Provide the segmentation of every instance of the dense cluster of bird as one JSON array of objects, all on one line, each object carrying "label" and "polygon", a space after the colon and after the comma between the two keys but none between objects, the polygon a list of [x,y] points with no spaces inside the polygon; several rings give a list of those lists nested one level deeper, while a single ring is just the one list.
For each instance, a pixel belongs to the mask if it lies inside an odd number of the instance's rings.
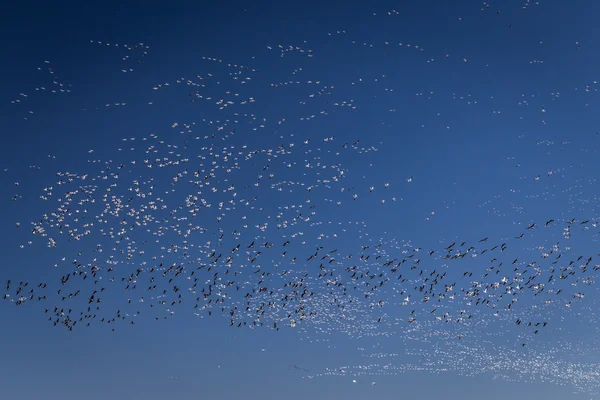
[{"label": "dense cluster of bird", "polygon": [[[141,318],[168,319],[186,311],[201,318],[221,316],[232,328],[295,329],[323,341],[341,332],[357,340],[365,338],[405,345],[402,354],[375,352],[362,355],[378,363],[328,368],[318,372],[293,365],[289,367],[314,377],[332,375],[381,375],[413,370],[456,371],[468,374],[493,372],[506,379],[529,379],[533,377],[571,384],[582,390],[600,386],[600,377],[593,365],[579,364],[558,353],[564,348],[533,348],[562,329],[563,316],[593,309],[586,300],[600,268],[599,255],[571,244],[573,239],[594,241],[600,221],[595,213],[582,214],[577,193],[570,194],[573,215],[558,214],[539,221],[526,220],[524,227],[501,233],[492,226],[483,237],[453,238],[438,244],[415,244],[372,229],[362,212],[401,203],[414,184],[411,171],[402,177],[364,178],[369,173],[353,167],[355,163],[376,164],[379,148],[366,137],[352,138],[308,128],[304,131],[286,130],[287,124],[312,124],[336,111],[358,113],[368,99],[335,97],[344,90],[320,80],[300,78],[309,68],[298,66],[287,80],[272,81],[266,76],[262,90],[282,90],[301,85],[309,89],[293,101],[301,105],[296,113],[261,114],[257,99],[246,91],[261,74],[261,69],[203,56],[211,72],[148,85],[152,96],[147,106],[159,107],[163,95],[202,105],[216,114],[198,121],[175,121],[145,136],[125,138],[111,149],[82,150],[90,159],[80,172],[59,171],[38,195],[46,211],[10,226],[23,241],[18,246],[48,252],[48,257],[56,257],[55,247],[66,253],[56,258],[53,280],[35,281],[5,280],[2,303],[21,307],[38,302],[50,324],[70,330],[102,324],[114,331]],[[149,45],[121,46],[93,40],[91,44],[125,49],[123,72],[134,73],[130,58],[140,65],[147,58]],[[548,195],[548,185],[541,189],[534,184],[563,175],[569,167],[558,167],[527,180],[526,198]],[[318,55],[304,43],[300,45],[270,45],[267,50],[280,53],[278,58],[305,57],[318,60]],[[388,41],[374,43],[350,41],[369,50],[385,48],[385,57],[401,48],[426,54],[420,45]],[[72,88],[58,79],[53,69],[46,65],[53,86],[35,87],[35,91],[70,92]],[[358,77],[347,85],[356,88],[370,81],[380,90],[386,74]],[[494,205],[502,199],[498,195],[484,205],[493,214],[506,215]],[[22,185],[16,182],[10,200],[23,201]],[[453,100],[477,104],[471,94],[454,95]],[[413,351],[415,343],[429,343],[434,352]],[[432,91],[416,95],[431,100],[437,95]],[[22,93],[13,103],[22,103],[30,95]],[[532,99],[519,98],[519,104],[527,107]],[[328,35],[346,38],[346,30]],[[547,141],[539,146],[569,145]],[[386,86],[382,91],[389,94],[395,89]]]}]

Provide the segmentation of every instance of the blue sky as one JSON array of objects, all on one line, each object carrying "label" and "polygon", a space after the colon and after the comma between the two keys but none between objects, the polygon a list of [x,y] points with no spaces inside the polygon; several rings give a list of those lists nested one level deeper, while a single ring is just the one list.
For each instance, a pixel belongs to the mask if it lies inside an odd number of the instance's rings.
[{"label": "blue sky", "polygon": [[[80,4],[75,2],[14,4],[4,9],[0,26],[5,63],[0,66],[2,77],[0,169],[3,258],[0,280],[13,282],[0,306],[2,319],[0,385],[6,398],[160,399],[287,397],[291,399],[417,398],[590,398],[598,388],[595,259],[585,269],[581,264],[597,254],[598,213],[595,189],[599,160],[597,61],[599,38],[594,26],[599,5],[591,1],[443,1],[354,3],[340,2],[230,2],[216,4],[147,2]],[[86,313],[89,295],[103,287],[102,303],[89,327],[83,321],[71,331],[47,321],[55,307]],[[237,322],[253,324],[244,296],[263,283],[270,294],[254,293],[252,308],[272,299],[277,306],[261,317],[264,327],[230,327],[229,312],[235,306]],[[201,311],[192,307],[216,275],[221,282],[236,281],[219,295]],[[152,266],[182,265],[185,272],[172,280],[156,273],[157,292],[146,290]],[[315,292],[300,311],[284,296],[294,290],[289,281]],[[465,258],[444,261],[445,247],[466,242],[475,249]],[[16,306],[18,282],[28,282],[27,288],[46,298]],[[435,281],[443,300],[424,301],[418,286]],[[486,307],[463,296],[480,283],[490,301]],[[42,220],[58,209],[64,210],[70,227]],[[197,289],[190,272],[222,253],[213,270],[197,270]],[[504,277],[515,285],[508,295],[492,287]],[[124,280],[141,268],[135,291]],[[109,325],[98,320],[114,318],[117,310],[128,318]],[[84,273],[61,285],[78,263]],[[380,263],[406,261],[395,273]],[[177,297],[173,284],[185,293],[181,304],[169,306]],[[90,266],[99,266],[102,279],[94,284]],[[211,206],[189,213],[204,198]],[[314,262],[307,260],[317,246],[323,246]],[[351,267],[366,277],[353,280]],[[64,205],[72,190],[75,201]],[[376,291],[372,286],[389,277]]]}]

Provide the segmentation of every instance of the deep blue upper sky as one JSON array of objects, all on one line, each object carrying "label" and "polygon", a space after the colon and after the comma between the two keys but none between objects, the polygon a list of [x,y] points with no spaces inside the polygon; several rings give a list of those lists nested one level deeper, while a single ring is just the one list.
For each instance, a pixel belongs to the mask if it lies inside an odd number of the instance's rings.
[{"label": "deep blue upper sky", "polygon": [[[598,386],[595,305],[600,298],[593,284],[596,271],[578,268],[579,259],[597,255],[597,175],[600,170],[597,71],[600,37],[595,27],[600,4],[593,1],[443,1],[354,3],[342,2],[141,2],[96,4],[31,2],[6,5],[0,17],[1,71],[0,221],[3,256],[0,281],[12,280],[11,299],[0,303],[1,331],[0,398],[121,399],[263,398],[318,399],[474,398],[553,399],[584,398],[572,392]],[[230,199],[227,188],[235,185],[238,200],[257,198],[255,210],[239,206],[219,217],[218,202],[200,211],[194,222],[207,230],[189,235],[187,244],[227,254],[239,242],[243,253],[251,241],[271,240],[277,249],[264,251],[262,270],[277,274],[286,268],[318,285],[319,264],[305,261],[315,247],[337,248],[335,273],[350,279],[344,269],[357,264],[362,245],[383,242],[381,262],[402,257],[402,244],[421,248],[419,269],[411,270],[412,260],[402,266],[408,284],[389,285],[366,300],[361,291],[342,319],[340,309],[319,309],[319,316],[291,327],[286,315],[277,316],[281,329],[231,327],[226,313],[194,315],[194,295],[170,317],[164,307],[148,308],[155,295],[146,292],[146,276],[135,293],[125,292],[120,278],[159,263],[183,263],[193,271],[197,256],[166,251],[184,239],[166,221],[164,238],[138,228],[111,239],[97,231],[136,224],[124,214],[95,224],[90,235],[77,242],[47,225],[47,235],[58,240],[56,247],[47,247],[48,238],[32,235],[34,224],[58,209],[67,192],[85,184],[95,186],[97,202],[68,206],[90,216],[103,212],[102,194],[129,200],[134,179],[172,207],[152,212],[154,230],[194,189],[200,198]],[[413,293],[422,268],[425,275],[448,271],[444,283],[469,290],[475,280],[490,282],[514,274],[513,258],[523,270],[535,260],[541,276],[524,290],[512,312],[494,316],[495,309],[456,300],[444,308],[455,318],[463,307],[474,317],[463,325],[436,323],[429,304]],[[127,246],[138,254],[118,265],[115,283],[98,283],[108,290],[98,317],[143,310],[134,323],[82,325],[70,332],[47,321],[55,305],[83,312],[94,285],[92,279],[61,285],[60,278],[73,270],[73,259],[86,264],[114,253],[122,261]],[[507,242],[508,250],[447,262],[438,256],[453,241],[466,241],[480,250]],[[17,282],[48,283],[48,299],[14,306],[14,289]],[[216,194],[188,183],[195,170],[203,178],[214,160]],[[513,323],[516,319],[549,323],[538,335]],[[146,169],[143,159],[158,163],[189,157],[189,164]],[[540,257],[555,244],[564,257],[550,273],[555,256]],[[573,260],[575,273],[560,281],[558,268]],[[83,303],[61,301],[62,295],[81,289]],[[288,291],[284,277],[268,282],[274,290]],[[416,333],[410,332],[409,313],[415,308],[418,321]],[[327,304],[329,286],[315,289],[324,300],[313,307]],[[77,174],[76,183],[56,184],[69,178],[56,172]],[[248,265],[238,282],[256,278]],[[146,200],[134,198],[129,206],[139,211]],[[311,220],[290,223],[299,211],[305,219],[314,210]],[[278,253],[299,254],[295,265]],[[569,239],[562,229],[575,217]],[[46,202],[39,197],[50,186],[53,194]],[[277,214],[291,226],[278,230]],[[203,270],[199,287],[214,275]],[[485,269],[503,262],[499,275]],[[245,301],[238,290],[227,301]],[[411,292],[413,302],[402,307],[402,299]],[[370,274],[381,267],[361,264]],[[160,290],[173,287],[160,277]],[[544,293],[536,293],[539,281],[546,285]],[[263,233],[253,225],[269,222]],[[191,281],[179,278],[186,290]]]}]

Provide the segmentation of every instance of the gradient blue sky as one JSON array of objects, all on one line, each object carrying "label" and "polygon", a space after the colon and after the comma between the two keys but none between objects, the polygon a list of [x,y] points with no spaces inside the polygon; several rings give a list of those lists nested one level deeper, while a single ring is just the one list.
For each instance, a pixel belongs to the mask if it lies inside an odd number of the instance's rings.
[{"label": "gradient blue sky", "polygon": [[[77,2],[31,2],[6,5],[0,17],[0,38],[3,56],[0,113],[1,234],[3,255],[0,280],[54,282],[64,273],[52,267],[62,255],[68,258],[88,244],[61,243],[55,250],[41,244],[19,249],[31,236],[27,226],[53,207],[40,208],[39,191],[56,180],[56,171],[97,172],[102,167],[89,164],[88,159],[128,160],[121,138],[146,137],[152,132],[180,146],[187,139],[170,125],[197,122],[193,136],[213,133],[201,121],[231,118],[231,112],[252,113],[268,119],[267,128],[256,131],[241,123],[232,144],[252,147],[279,146],[293,132],[298,141],[309,137],[315,141],[334,135],[337,146],[360,139],[362,146],[379,149],[367,154],[344,153],[337,159],[348,169],[349,185],[360,188],[359,204],[347,200],[337,209],[316,196],[313,200],[331,221],[366,221],[371,237],[404,239],[424,248],[441,248],[460,237],[473,242],[487,236],[496,244],[520,234],[532,222],[596,219],[595,183],[600,170],[597,71],[600,37],[596,28],[599,2],[546,0],[523,7],[525,0],[490,1],[487,10],[480,0],[354,3],[337,1],[277,2],[100,2],[85,6]],[[319,373],[326,367],[367,364],[361,350],[402,354],[406,349],[392,338],[356,338],[333,333],[328,342],[306,330],[232,329],[225,317],[198,318],[185,311],[168,320],[138,319],[135,326],[125,325],[114,332],[101,325],[69,332],[48,322],[39,303],[21,307],[0,303],[0,398],[97,399],[232,399],[236,398],[393,399],[439,398],[454,399],[578,399],[573,387],[547,382],[505,381],[492,372],[478,375],[415,372],[367,377],[327,376],[310,379],[291,364]],[[554,346],[570,354],[572,362],[597,363],[597,325],[589,319],[599,294],[590,286],[584,304],[553,310],[547,334],[525,339],[511,327],[491,321],[479,339],[489,351],[527,340],[534,352]],[[188,101],[190,90],[175,81],[211,73],[224,89],[240,90],[240,97],[255,97],[257,102],[228,112]],[[579,254],[597,254],[595,235],[576,231],[571,244]],[[257,69],[245,88],[232,80],[225,62]],[[34,87],[56,87],[46,69],[50,66],[71,93],[34,93]],[[91,42],[149,45],[143,63],[135,64],[142,51],[129,52]],[[530,246],[562,240],[559,227],[545,238],[540,233]],[[313,54],[290,52],[281,57],[277,45],[309,48]],[[291,80],[322,82],[318,85],[295,85],[273,88],[268,85]],[[295,198],[265,197],[264,208],[276,207],[278,201]],[[330,87],[322,97],[307,97],[326,85]],[[351,100],[357,109],[333,106]],[[361,238],[353,237],[344,246],[349,250]],[[526,251],[515,248],[510,256],[526,256]],[[170,179],[168,174],[156,172],[155,179]],[[288,179],[306,179],[291,171]],[[114,294],[114,305],[123,299],[123,294]],[[497,342],[492,339],[497,331],[505,333]],[[300,117],[317,114],[316,118],[304,122]],[[378,187],[372,196],[367,189],[372,184]],[[167,81],[171,86],[153,90]],[[26,227],[16,231],[17,220]],[[391,183],[384,196],[382,185]],[[222,64],[202,57],[222,59]],[[275,121],[287,118],[280,128]]]}]

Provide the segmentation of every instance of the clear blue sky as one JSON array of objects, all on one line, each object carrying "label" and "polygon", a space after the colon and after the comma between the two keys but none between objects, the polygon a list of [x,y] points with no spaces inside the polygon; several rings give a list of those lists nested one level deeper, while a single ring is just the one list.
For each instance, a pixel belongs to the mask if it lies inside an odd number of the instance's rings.
[{"label": "clear blue sky", "polygon": [[[0,312],[0,398],[112,399],[280,398],[299,399],[532,398],[565,399],[594,398],[598,385],[597,271],[599,138],[598,60],[600,37],[595,27],[600,5],[593,1],[447,1],[352,3],[344,2],[147,2],[80,4],[76,2],[11,4],[2,10],[0,28],[3,57],[0,111],[0,214],[3,257],[0,272]],[[89,314],[70,331],[61,324],[71,307],[72,321]],[[89,299],[96,289],[103,302],[88,313]],[[445,261],[448,247],[450,256],[474,246],[465,257]],[[420,286],[436,286],[426,301]],[[34,299],[14,304],[33,288]],[[262,310],[261,326],[248,328]],[[57,327],[54,306],[64,310]],[[394,270],[382,263],[406,261]],[[181,266],[181,273],[163,269],[170,265]],[[290,301],[293,290],[307,295]],[[244,297],[260,286],[268,291]],[[106,324],[119,312],[125,319]],[[231,309],[237,322],[230,327]],[[314,260],[306,259],[322,246]],[[29,285],[17,293],[20,281]]]}]

